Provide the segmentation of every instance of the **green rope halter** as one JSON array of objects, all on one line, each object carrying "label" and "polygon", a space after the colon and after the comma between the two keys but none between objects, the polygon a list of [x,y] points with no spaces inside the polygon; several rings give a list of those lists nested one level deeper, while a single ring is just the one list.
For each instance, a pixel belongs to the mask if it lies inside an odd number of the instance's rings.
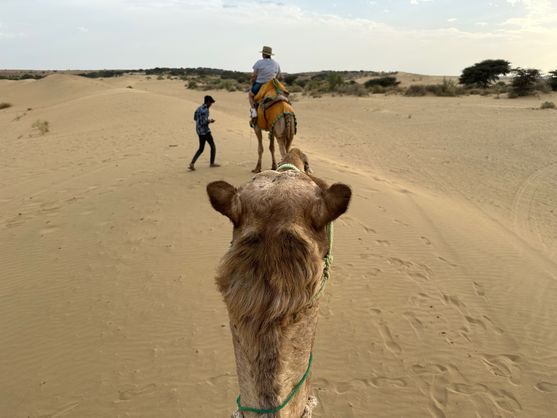
[{"label": "green rope halter", "polygon": [[311,368],[313,356],[312,352],[310,352],[309,363],[306,371],[300,381],[298,382],[289,395],[281,405],[272,409],[260,409],[249,407],[243,406],[241,405],[240,394],[236,401],[239,411],[253,412],[259,414],[275,413],[281,410],[287,405],[297,392],[307,378],[309,374]]}]

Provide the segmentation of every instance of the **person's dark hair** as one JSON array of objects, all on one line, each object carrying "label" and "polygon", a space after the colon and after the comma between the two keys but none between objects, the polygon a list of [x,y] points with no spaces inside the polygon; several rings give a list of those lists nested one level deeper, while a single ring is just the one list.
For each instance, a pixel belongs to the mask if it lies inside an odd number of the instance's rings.
[{"label": "person's dark hair", "polygon": [[271,58],[271,56],[267,54],[263,54],[263,58],[267,59],[265,58]]},{"label": "person's dark hair", "polygon": [[215,101],[211,96],[207,95],[204,98],[204,104],[215,103]]}]

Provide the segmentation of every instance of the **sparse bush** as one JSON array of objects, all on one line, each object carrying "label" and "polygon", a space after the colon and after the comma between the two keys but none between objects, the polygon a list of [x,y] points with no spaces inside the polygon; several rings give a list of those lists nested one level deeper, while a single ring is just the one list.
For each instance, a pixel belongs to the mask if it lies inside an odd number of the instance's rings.
[{"label": "sparse bush", "polygon": [[368,92],[366,88],[359,84],[356,83],[352,84],[345,84],[338,86],[337,85],[336,92],[337,92],[342,95],[351,95],[360,97],[369,95],[368,94]]},{"label": "sparse bush", "polygon": [[196,89],[198,86],[197,82],[194,80],[190,80],[187,85],[187,88],[190,89]]},{"label": "sparse bush", "polygon": [[162,75],[158,75],[160,76],[157,76],[157,80],[164,80],[164,77]]},{"label": "sparse bush", "polygon": [[427,91],[424,85],[410,85],[406,90],[404,94],[407,96],[415,97],[424,96],[426,95]]},{"label": "sparse bush", "polygon": [[10,103],[5,102],[1,102],[0,105],[0,110],[8,108],[12,106]]},{"label": "sparse bush", "polygon": [[541,79],[541,75],[540,70],[536,69],[527,69],[518,68],[511,70],[514,74],[511,84],[511,93],[513,93],[512,97],[521,96],[526,96],[532,94],[535,90],[537,83]]},{"label": "sparse bush", "polygon": [[129,85],[126,87],[129,89],[133,89],[133,86]]},{"label": "sparse bush", "polygon": [[546,101],[545,102],[541,104],[540,109],[556,109],[556,106],[554,102]]},{"label": "sparse bush", "polygon": [[535,91],[546,94],[551,93],[552,89],[548,81],[540,78],[535,84],[534,89]]},{"label": "sparse bush", "polygon": [[39,120],[41,119],[37,120],[32,124],[32,128],[38,129],[37,130],[41,133],[39,134],[44,135],[49,132],[49,122],[44,120]]},{"label": "sparse bush", "polygon": [[406,90],[404,94],[407,96],[425,96],[426,94],[430,94],[435,96],[446,97],[454,97],[458,95],[465,94],[466,90],[462,87],[458,86],[454,80],[450,80],[444,79],[443,83],[439,84],[419,85],[410,85]]},{"label": "sparse bush", "polygon": [[327,79],[329,91],[335,91],[338,87],[343,85],[344,83],[343,77],[340,74],[336,73],[329,73]]},{"label": "sparse bush", "polygon": [[386,93],[387,90],[386,87],[379,85],[371,85],[373,86],[369,87],[369,91],[373,94],[382,94]]}]

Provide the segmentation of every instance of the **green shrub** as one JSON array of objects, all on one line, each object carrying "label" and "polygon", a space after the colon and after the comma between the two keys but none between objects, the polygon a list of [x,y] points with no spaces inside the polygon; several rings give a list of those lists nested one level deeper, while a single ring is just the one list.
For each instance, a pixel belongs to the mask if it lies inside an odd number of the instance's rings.
[{"label": "green shrub", "polygon": [[190,89],[196,89],[198,86],[197,82],[194,80],[190,80],[187,85],[187,88]]},{"label": "green shrub", "polygon": [[32,128],[38,129],[37,130],[41,133],[39,134],[44,135],[49,132],[49,123],[48,121],[40,120],[41,119],[37,120],[32,124]]},{"label": "green shrub", "polygon": [[387,87],[394,86],[395,86],[401,83],[397,81],[396,77],[387,76],[387,77],[374,78],[366,81],[363,85],[367,88],[371,88],[375,86]]},{"label": "green shrub", "polygon": [[327,78],[328,85],[329,91],[335,91],[338,87],[343,85],[344,83],[343,77],[340,74],[336,73],[330,73]]},{"label": "green shrub", "polygon": [[1,102],[0,105],[0,110],[8,108],[12,106],[10,103],[5,102]]},{"label": "green shrub", "polygon": [[512,70],[514,74],[511,84],[511,93],[513,93],[512,97],[521,96],[526,96],[534,93],[541,77],[541,72],[537,69],[527,69],[517,68]]},{"label": "green shrub", "polygon": [[289,85],[293,85],[294,83],[298,77],[298,75],[293,74],[289,74],[284,77],[284,82]]},{"label": "green shrub", "polygon": [[160,76],[157,76],[157,80],[164,80],[164,77],[162,75],[158,75]]},{"label": "green shrub", "polygon": [[545,102],[541,104],[540,109],[556,109],[556,106],[554,102],[546,101]]}]

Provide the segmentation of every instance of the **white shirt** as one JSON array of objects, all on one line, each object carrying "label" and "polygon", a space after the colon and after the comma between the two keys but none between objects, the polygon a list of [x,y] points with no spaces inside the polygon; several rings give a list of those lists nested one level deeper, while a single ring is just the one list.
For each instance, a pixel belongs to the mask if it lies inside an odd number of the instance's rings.
[{"label": "white shirt", "polygon": [[253,69],[257,76],[256,81],[258,83],[265,83],[276,77],[280,72],[280,67],[278,63],[271,58],[266,58],[258,60],[253,66]]}]

